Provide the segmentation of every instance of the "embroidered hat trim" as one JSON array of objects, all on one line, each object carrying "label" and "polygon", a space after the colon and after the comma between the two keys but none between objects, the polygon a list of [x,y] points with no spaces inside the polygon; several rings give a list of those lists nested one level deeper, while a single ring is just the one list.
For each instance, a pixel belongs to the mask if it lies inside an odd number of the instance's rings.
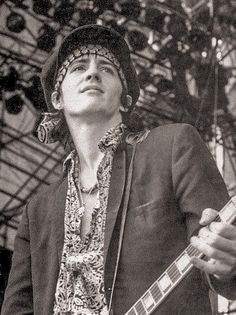
[{"label": "embroidered hat trim", "polygon": [[61,84],[67,72],[69,65],[76,59],[82,56],[86,55],[93,54],[105,57],[107,59],[114,65],[117,70],[123,86],[124,86],[125,90],[127,90],[127,82],[119,62],[113,54],[106,48],[99,45],[87,44],[89,45],[79,47],[70,54],[65,60],[59,70],[58,73],[56,80],[55,88],[54,92],[58,92]]}]

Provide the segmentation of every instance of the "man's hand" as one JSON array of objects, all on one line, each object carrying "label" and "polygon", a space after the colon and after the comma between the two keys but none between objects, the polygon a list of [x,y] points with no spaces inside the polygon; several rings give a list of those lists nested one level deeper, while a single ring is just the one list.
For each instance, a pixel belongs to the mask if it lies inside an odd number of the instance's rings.
[{"label": "man's hand", "polygon": [[209,208],[203,211],[202,216],[199,223],[205,226],[200,229],[198,236],[193,236],[191,239],[191,244],[206,256],[207,261],[194,257],[191,261],[194,266],[207,273],[214,275],[217,279],[225,281],[226,280],[231,279],[236,276],[236,227],[232,225],[221,222],[212,222],[216,217],[218,213],[217,211]]}]

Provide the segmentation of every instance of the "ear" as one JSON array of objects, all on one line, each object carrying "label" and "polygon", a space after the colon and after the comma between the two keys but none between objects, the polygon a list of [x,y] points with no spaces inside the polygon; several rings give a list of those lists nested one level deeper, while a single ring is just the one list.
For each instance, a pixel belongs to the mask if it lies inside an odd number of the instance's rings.
[{"label": "ear", "polygon": [[57,110],[61,110],[62,108],[62,104],[61,104],[58,92],[54,91],[51,96],[51,100],[53,107]]}]

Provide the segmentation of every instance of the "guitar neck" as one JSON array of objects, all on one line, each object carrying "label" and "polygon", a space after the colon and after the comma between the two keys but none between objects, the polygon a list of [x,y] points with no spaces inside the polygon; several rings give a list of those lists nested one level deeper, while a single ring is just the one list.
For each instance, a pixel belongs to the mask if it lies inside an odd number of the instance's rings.
[{"label": "guitar neck", "polygon": [[[190,271],[193,267],[190,261],[191,257],[196,257],[200,258],[205,256],[190,244],[177,258],[162,274],[149,288],[141,297],[124,315],[148,315],[152,313],[163,301],[171,292],[184,278]],[[236,196],[235,196],[229,200],[229,201],[219,213],[215,219],[215,221],[222,221],[226,223],[230,224],[234,222],[236,218]]]}]

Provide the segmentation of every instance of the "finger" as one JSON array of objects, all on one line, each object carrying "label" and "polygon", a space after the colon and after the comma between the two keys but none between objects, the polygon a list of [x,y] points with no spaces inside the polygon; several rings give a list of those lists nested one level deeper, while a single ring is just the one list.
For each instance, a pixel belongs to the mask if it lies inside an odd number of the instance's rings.
[{"label": "finger", "polygon": [[202,225],[207,225],[211,222],[217,217],[218,213],[216,210],[209,208],[207,208],[203,210],[201,218],[199,222]]},{"label": "finger", "polygon": [[229,253],[213,247],[209,245],[202,239],[198,237],[193,236],[191,239],[191,244],[197,249],[201,252],[208,258],[212,258],[226,263],[230,265],[232,265],[236,264],[236,256]]},{"label": "finger", "polygon": [[201,240],[212,247],[213,247],[220,250],[224,252],[228,252],[229,254],[235,256],[236,258],[236,242],[232,240],[228,239],[227,239],[216,233],[211,231],[208,227],[204,227],[201,229],[200,230],[198,235],[200,239]]},{"label": "finger", "polygon": [[236,242],[236,227],[233,225],[221,222],[213,222],[209,224],[209,230],[216,234],[217,234],[225,238],[231,240],[235,240]]},{"label": "finger", "polygon": [[215,276],[220,279],[225,279],[230,278],[234,276],[234,273],[232,267],[227,265],[227,264],[222,263],[218,263],[214,260],[205,261],[199,258],[195,257],[194,257],[192,258],[191,259],[191,263],[196,267],[206,273],[211,274]]}]

